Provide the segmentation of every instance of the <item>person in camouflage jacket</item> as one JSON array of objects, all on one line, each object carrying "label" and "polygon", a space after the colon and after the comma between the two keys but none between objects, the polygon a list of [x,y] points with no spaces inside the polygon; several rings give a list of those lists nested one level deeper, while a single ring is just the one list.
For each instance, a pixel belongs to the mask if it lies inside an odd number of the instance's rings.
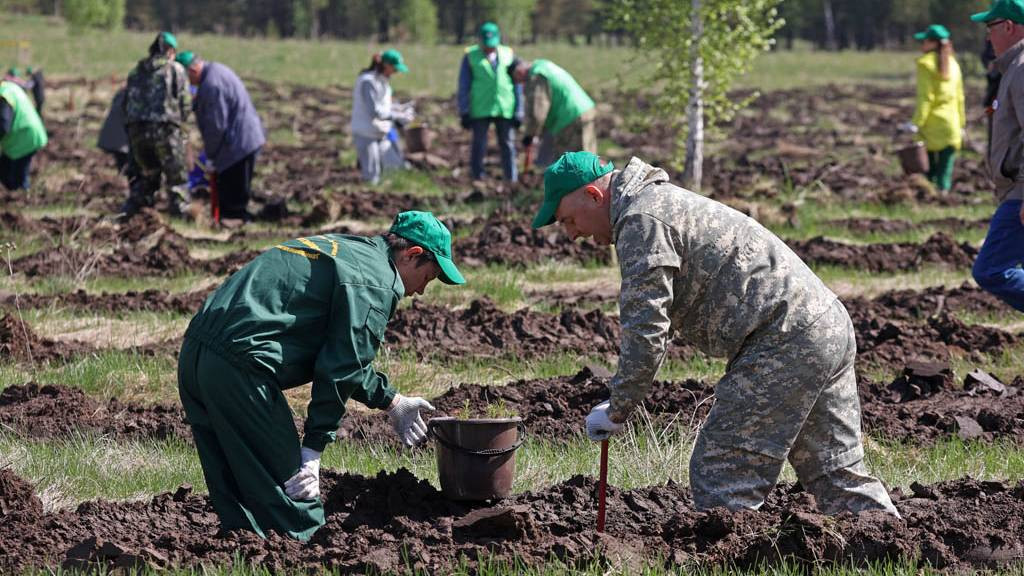
[{"label": "person in camouflage jacket", "polygon": [[545,171],[545,200],[533,224],[538,228],[559,221],[571,238],[592,237],[600,244],[614,244],[622,278],[620,305],[622,331],[618,370],[609,385],[610,400],[597,404],[585,421],[589,438],[600,441],[622,430],[631,413],[642,403],[674,337],[709,356],[729,359],[725,373],[715,388],[715,402],[698,435],[690,463],[690,483],[696,508],[758,509],[775,484],[788,458],[805,490],[814,495],[822,512],[880,510],[899,515],[884,487],[865,467],[854,360],[856,353],[854,329],[844,305],[785,243],[755,220],[716,201],[670,184],[667,173],[634,157],[621,171],[588,152],[569,152]]},{"label": "person in camouflage jacket", "polygon": [[128,76],[124,101],[124,113],[130,148],[138,175],[131,183],[129,196],[121,210],[123,216],[130,216],[143,208],[154,204],[154,196],[162,184],[166,185],[170,212],[177,216],[187,202],[186,173],[184,146],[185,139],[182,127],[188,116],[191,105],[188,79],[184,68],[174,60],[178,43],[170,32],[161,32],[150,46],[148,56],[140,61]]}]

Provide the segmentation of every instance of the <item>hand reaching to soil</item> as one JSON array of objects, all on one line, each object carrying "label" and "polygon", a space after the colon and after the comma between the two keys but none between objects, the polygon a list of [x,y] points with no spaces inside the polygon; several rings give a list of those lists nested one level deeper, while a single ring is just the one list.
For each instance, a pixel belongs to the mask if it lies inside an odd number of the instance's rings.
[{"label": "hand reaching to soil", "polygon": [[395,396],[388,413],[393,429],[406,446],[412,447],[423,441],[426,437],[426,426],[420,414],[420,410],[434,410],[433,406],[425,399],[417,397],[406,397],[399,394]]},{"label": "hand reaching to soil", "polygon": [[297,473],[285,482],[285,493],[294,500],[312,500],[320,497],[319,480],[319,469],[321,453],[304,446],[301,450],[301,466]]},{"label": "hand reaching to soil", "polygon": [[605,401],[595,406],[586,418],[585,422],[587,434],[590,439],[594,441],[602,441],[621,431],[624,425],[620,423],[613,422],[608,415],[608,410],[610,406],[609,401]]}]

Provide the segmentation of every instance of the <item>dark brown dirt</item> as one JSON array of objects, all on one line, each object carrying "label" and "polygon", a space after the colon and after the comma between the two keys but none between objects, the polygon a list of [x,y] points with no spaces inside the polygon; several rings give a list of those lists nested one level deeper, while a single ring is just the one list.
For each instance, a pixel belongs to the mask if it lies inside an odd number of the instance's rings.
[{"label": "dark brown dirt", "polygon": [[849,218],[829,221],[825,224],[846,229],[858,233],[900,233],[919,229],[932,228],[949,232],[971,229],[983,229],[988,226],[990,219],[967,220],[951,217],[947,218],[927,220],[917,223],[906,220],[878,218]]},{"label": "dark brown dirt", "polygon": [[813,265],[825,264],[866,270],[872,272],[893,272],[915,270],[926,264],[938,264],[961,268],[971,268],[977,255],[977,249],[967,243],[957,244],[953,239],[939,231],[922,244],[914,243],[882,243],[863,245],[852,245],[818,237],[803,241],[798,240],[788,242],[789,246],[807,263]]},{"label": "dark brown dirt", "polygon": [[[523,418],[530,435],[550,439],[564,439],[581,436],[581,423],[592,407],[608,398],[607,381],[612,374],[600,367],[588,367],[573,376],[534,380],[522,380],[501,386],[487,386],[475,384],[462,384],[430,400],[436,409],[430,416],[455,416],[467,409],[474,416],[486,416],[488,406],[499,406]],[[695,428],[702,422],[711,406],[712,386],[693,380],[681,382],[655,381],[643,405],[659,423],[671,418],[677,418]],[[375,442],[396,443],[388,419],[380,414],[358,413],[344,419],[338,437]]]},{"label": "dark brown dirt", "polygon": [[[864,563],[914,556],[937,568],[954,571],[994,567],[1024,557],[1024,487],[968,478],[927,486],[914,485],[910,494],[892,493],[904,521],[877,512],[826,517],[818,514],[813,497],[788,484],[775,489],[759,511],[694,510],[687,488],[673,484],[625,491],[609,487],[607,534],[595,533],[596,480],[580,475],[541,491],[518,494],[491,505],[471,505],[446,500],[437,490],[403,470],[370,478],[324,470],[321,477],[327,522],[306,545],[274,535],[265,540],[241,531],[216,537],[217,521],[208,501],[185,486],[147,501],[124,502],[90,501],[70,510],[41,514],[34,510],[0,524],[0,571],[17,573],[30,567],[79,568],[99,565],[109,569],[228,566],[236,559],[274,572],[334,570],[343,573],[419,570],[444,574],[463,557],[472,569],[483,556],[534,565],[556,559],[571,567],[597,561],[629,571],[638,571],[641,561],[662,558],[667,565],[751,568],[760,564],[775,565],[784,560],[811,568],[821,562]],[[4,471],[0,501],[25,498],[24,483]]]},{"label": "dark brown dirt", "polygon": [[143,406],[122,402],[116,399],[101,402],[87,395],[80,389],[63,386],[28,384],[8,386],[0,395],[0,426],[31,438],[69,437],[79,433],[107,435],[120,439],[159,439],[172,438],[191,439],[191,432],[179,405],[155,405]]},{"label": "dark brown dirt", "polygon": [[852,316],[866,319],[873,316],[891,321],[897,320],[902,321],[923,320],[929,317],[947,313],[953,314],[968,313],[984,315],[1010,311],[1010,307],[994,296],[978,287],[968,283],[949,289],[942,286],[935,286],[920,290],[897,290],[884,293],[873,299],[855,298],[843,301]]},{"label": "dark brown dirt", "polygon": [[15,314],[11,313],[0,316],[0,361],[27,363],[43,363],[58,360],[64,360],[86,352],[91,349],[81,344],[54,341],[39,336]]},{"label": "dark brown dirt", "polygon": [[410,307],[399,310],[388,326],[386,338],[396,346],[415,350],[420,357],[428,357],[456,359],[467,355],[482,356],[514,355],[531,357],[571,350],[592,354],[617,354],[620,331],[618,320],[596,310],[584,313],[571,308],[556,316],[522,309],[510,314],[500,310],[488,299],[474,300],[466,309],[456,310],[413,301]]},{"label": "dark brown dirt", "polygon": [[611,248],[598,246],[591,240],[572,242],[558,226],[536,230],[531,227],[530,217],[522,216],[515,218],[506,213],[499,213],[489,218],[480,225],[480,231],[471,236],[457,240],[455,250],[461,261],[474,266],[497,263],[519,266],[551,260],[607,264],[611,261]]},{"label": "dark brown dirt", "polygon": [[955,435],[964,440],[981,440],[1008,439],[1018,443],[1024,442],[1024,381],[1020,376],[1009,384],[1004,384],[984,372],[976,371],[970,373],[960,387],[955,386],[949,365],[943,362],[910,363],[900,377],[887,385],[866,381],[860,382],[860,393],[864,427],[871,435],[914,444],[926,444]]},{"label": "dark brown dirt", "polygon": [[14,307],[16,301],[22,308],[59,308],[68,307],[99,312],[118,313],[132,311],[173,312],[184,314],[191,314],[197,312],[214,288],[209,288],[192,292],[174,293],[152,289],[141,291],[129,291],[122,293],[107,293],[93,294],[80,289],[73,292],[58,295],[48,294],[23,294],[18,296],[0,293],[0,306]]}]

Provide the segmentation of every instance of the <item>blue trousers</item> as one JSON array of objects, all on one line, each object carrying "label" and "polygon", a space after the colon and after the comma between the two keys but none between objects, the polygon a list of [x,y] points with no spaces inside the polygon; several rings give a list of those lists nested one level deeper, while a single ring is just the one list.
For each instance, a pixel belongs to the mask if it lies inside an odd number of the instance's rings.
[{"label": "blue trousers", "polygon": [[7,190],[28,189],[30,184],[29,170],[34,153],[32,153],[16,160],[12,159],[5,155],[0,154],[0,181]]},{"label": "blue trousers", "polygon": [[987,235],[973,267],[973,277],[982,288],[1003,300],[1018,311],[1024,312],[1024,237],[1024,227],[1020,220],[1021,200],[1007,200],[1000,204],[991,221]]},{"label": "blue trousers", "polygon": [[475,180],[483,179],[484,169],[483,165],[487,150],[487,136],[492,121],[495,125],[505,180],[509,182],[516,182],[518,178],[516,161],[515,138],[515,130],[511,119],[497,118],[481,118],[472,120],[472,131],[473,135],[471,153],[471,177]]}]

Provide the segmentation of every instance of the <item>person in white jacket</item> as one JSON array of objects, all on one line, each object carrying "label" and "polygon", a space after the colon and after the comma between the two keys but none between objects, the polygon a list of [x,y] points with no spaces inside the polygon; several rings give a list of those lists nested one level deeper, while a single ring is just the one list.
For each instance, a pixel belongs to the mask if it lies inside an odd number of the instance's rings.
[{"label": "person in white jacket", "polygon": [[403,168],[405,163],[400,148],[395,124],[406,125],[414,119],[414,111],[411,104],[402,105],[392,102],[392,90],[388,79],[395,73],[409,71],[398,50],[390,49],[374,56],[369,67],[360,72],[353,93],[353,103],[351,123],[351,129],[363,180],[374,184],[378,183],[382,173],[388,170]]}]

